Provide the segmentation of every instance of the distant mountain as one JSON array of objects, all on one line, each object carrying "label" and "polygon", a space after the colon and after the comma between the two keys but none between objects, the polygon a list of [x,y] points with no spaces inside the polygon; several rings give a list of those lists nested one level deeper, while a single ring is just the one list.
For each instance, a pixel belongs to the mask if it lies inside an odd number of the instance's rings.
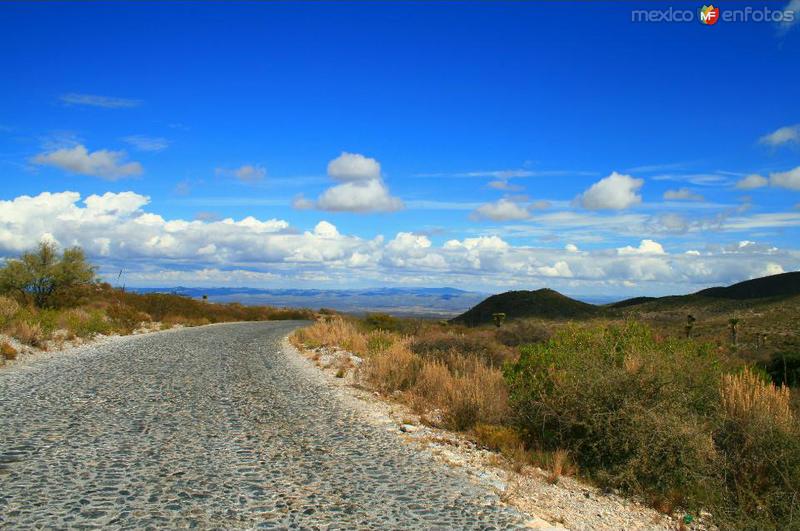
[{"label": "distant mountain", "polygon": [[467,291],[449,287],[431,288],[382,287],[376,288],[331,290],[321,289],[267,289],[240,287],[199,288],[178,286],[178,287],[144,288],[132,288],[133,291],[144,293],[173,293],[194,298],[199,298],[205,295],[213,302],[237,302],[250,305],[269,305],[283,307],[329,308],[348,313],[386,312],[397,315],[444,318],[449,318],[462,312],[485,298],[486,294]]},{"label": "distant mountain", "polygon": [[493,313],[505,313],[508,319],[537,317],[550,319],[567,318],[584,318],[596,315],[600,312],[600,308],[594,305],[575,300],[550,289],[541,289],[534,291],[511,291],[491,296],[451,321],[472,326],[491,322]]}]

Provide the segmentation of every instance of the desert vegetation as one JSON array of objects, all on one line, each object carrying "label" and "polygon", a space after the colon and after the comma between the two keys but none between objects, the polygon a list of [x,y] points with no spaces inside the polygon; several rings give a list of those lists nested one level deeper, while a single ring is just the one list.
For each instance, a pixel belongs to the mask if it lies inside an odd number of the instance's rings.
[{"label": "desert vegetation", "polygon": [[[43,241],[36,249],[23,253],[19,258],[6,260],[0,268],[0,332],[24,345],[46,349],[54,343],[109,334],[128,334],[142,327],[167,328],[177,325],[192,326],[221,322],[311,318],[313,313],[306,310],[280,309],[262,306],[246,306],[238,304],[216,304],[177,295],[157,293],[139,294],[130,292],[99,281],[92,266],[78,247],[60,251],[52,244]],[[5,359],[15,359],[17,351],[7,340],[0,344],[0,352]]]},{"label": "desert vegetation", "polygon": [[[538,320],[519,320],[470,328],[459,324],[396,319],[384,314],[358,319],[327,314],[325,319],[296,332],[292,340],[302,348],[339,347],[364,358],[357,374],[357,384],[404,402],[418,411],[425,422],[463,432],[485,447],[501,453],[516,470],[532,464],[547,470],[550,481],[557,482],[561,476],[575,474],[598,485],[640,497],[662,511],[710,512],[715,523],[723,528],[784,529],[800,527],[800,427],[795,394],[789,385],[796,382],[796,358],[786,355],[767,369],[741,356],[729,337],[721,342],[698,340],[679,326],[671,336],[635,319],[595,319],[579,322]],[[731,334],[722,321],[720,335]]]}]

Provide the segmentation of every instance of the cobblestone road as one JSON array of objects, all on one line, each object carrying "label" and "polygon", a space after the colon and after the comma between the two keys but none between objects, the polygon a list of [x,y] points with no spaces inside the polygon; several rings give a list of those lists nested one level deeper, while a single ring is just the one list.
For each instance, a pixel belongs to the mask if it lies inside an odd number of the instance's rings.
[{"label": "cobblestone road", "polygon": [[277,322],[218,325],[125,338],[26,366],[0,370],[0,527],[12,529],[41,528],[314,528],[327,529],[468,528],[497,529],[519,527],[525,518],[500,504],[496,496],[391,434],[367,422],[281,348],[284,336],[300,323]]}]

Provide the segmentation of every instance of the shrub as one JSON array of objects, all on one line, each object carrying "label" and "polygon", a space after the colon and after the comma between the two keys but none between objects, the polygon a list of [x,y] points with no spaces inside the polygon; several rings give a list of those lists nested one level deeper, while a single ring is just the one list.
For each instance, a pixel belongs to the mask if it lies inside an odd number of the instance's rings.
[{"label": "shrub", "polygon": [[723,406],[723,423],[716,436],[716,441],[725,458],[724,468],[727,503],[721,514],[723,524],[729,522],[748,528],[772,528],[787,529],[797,524],[797,516],[800,512],[800,502],[797,495],[800,490],[800,429],[791,408],[788,387],[778,388],[770,383],[765,383],[749,369],[737,375],[726,375],[723,379],[720,391],[721,402]]},{"label": "shrub", "polygon": [[396,391],[405,391],[411,388],[415,383],[423,361],[408,349],[408,340],[401,340],[394,343],[387,349],[379,354],[372,357],[364,363],[364,378],[377,389],[386,393]]},{"label": "shrub", "polygon": [[432,407],[438,409],[446,407],[449,390],[452,384],[452,376],[449,370],[445,364],[439,361],[428,361],[421,361],[421,367],[417,376],[412,392],[414,399],[414,404],[419,410],[423,411]]},{"label": "shrub", "polygon": [[367,341],[363,334],[349,321],[339,317],[334,317],[326,321],[318,321],[310,326],[297,330],[293,336],[301,343],[312,348],[324,346],[337,346],[362,355],[368,351]]},{"label": "shrub", "polygon": [[10,330],[10,334],[24,344],[32,346],[41,346],[45,340],[45,336],[39,323],[31,323],[25,320],[19,320],[12,323]]},{"label": "shrub", "polygon": [[137,310],[135,307],[120,303],[110,305],[107,309],[106,312],[114,327],[124,333],[129,333],[139,327],[142,322],[151,322],[151,316],[145,312]]},{"label": "shrub", "polygon": [[452,379],[447,389],[447,401],[445,407],[445,421],[448,426],[457,430],[467,430],[479,422],[492,424],[501,423],[508,415],[508,397],[506,385],[501,371],[479,364],[475,364],[473,369]]},{"label": "shrub", "polygon": [[455,358],[450,366],[439,360],[424,360],[416,356],[418,364],[414,384],[410,391],[414,405],[419,411],[433,408],[442,410],[444,423],[454,430],[467,430],[477,423],[494,424],[502,422],[508,416],[508,406],[506,385],[501,371],[486,366],[474,358]]},{"label": "shrub", "polygon": [[800,352],[780,352],[773,355],[765,367],[766,372],[769,374],[773,382],[777,385],[785,385],[795,387],[800,387]]},{"label": "shrub", "polygon": [[411,345],[412,351],[425,359],[438,360],[449,364],[454,357],[475,357],[485,364],[491,366],[500,366],[514,357],[514,353],[494,340],[492,331],[477,331],[466,334],[460,333],[450,333],[440,330],[432,329],[415,338]]},{"label": "shrub", "polygon": [[38,307],[54,307],[73,301],[74,297],[71,291],[94,282],[95,278],[94,268],[86,261],[83,251],[78,247],[67,249],[59,256],[56,246],[52,243],[42,241],[36,249],[22,254],[19,259],[8,260],[0,269],[0,292],[10,294],[31,301]]},{"label": "shrub", "polygon": [[20,310],[19,304],[11,298],[0,296],[0,328],[5,327],[14,317]]},{"label": "shrub", "polygon": [[529,445],[547,450],[566,449],[581,467],[601,483],[650,496],[663,496],[677,491],[689,503],[703,501],[714,487],[708,480],[714,477],[715,450],[711,436],[711,417],[717,402],[719,367],[708,348],[683,341],[657,342],[647,327],[634,323],[593,329],[573,326],[560,332],[548,343],[522,347],[520,360],[506,371],[513,411]]},{"label": "shrub", "polygon": [[528,321],[517,321],[513,323],[497,330],[495,334],[497,341],[504,345],[514,347],[526,344],[534,344],[546,341],[551,337],[551,332],[543,325]]},{"label": "shrub", "polygon": [[61,321],[61,325],[78,337],[92,337],[98,334],[106,334],[110,333],[112,328],[111,324],[101,311],[94,309],[89,311],[79,308],[66,311],[62,316]]},{"label": "shrub", "polygon": [[517,430],[509,426],[479,423],[473,427],[473,433],[478,443],[490,450],[502,452],[512,451],[522,445],[522,441]]},{"label": "shrub", "polygon": [[370,355],[374,355],[382,352],[386,350],[395,342],[396,336],[392,333],[380,330],[376,330],[368,333],[366,340],[366,352]]},{"label": "shrub", "polygon": [[17,358],[18,352],[9,342],[3,341],[0,345],[0,356],[8,360],[14,360]]}]

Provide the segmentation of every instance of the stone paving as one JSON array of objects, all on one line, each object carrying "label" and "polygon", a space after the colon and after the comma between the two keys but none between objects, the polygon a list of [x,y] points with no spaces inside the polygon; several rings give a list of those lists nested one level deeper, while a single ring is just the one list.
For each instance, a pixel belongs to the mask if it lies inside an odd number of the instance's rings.
[{"label": "stone paving", "polygon": [[83,347],[60,357],[0,371],[0,528],[132,528],[475,529],[503,529],[523,527],[528,518],[502,504],[490,488],[472,483],[462,471],[450,469],[388,431],[379,429],[343,403],[321,380],[310,377],[282,348],[283,338],[301,322],[271,322],[216,325],[126,338],[105,345]]}]

